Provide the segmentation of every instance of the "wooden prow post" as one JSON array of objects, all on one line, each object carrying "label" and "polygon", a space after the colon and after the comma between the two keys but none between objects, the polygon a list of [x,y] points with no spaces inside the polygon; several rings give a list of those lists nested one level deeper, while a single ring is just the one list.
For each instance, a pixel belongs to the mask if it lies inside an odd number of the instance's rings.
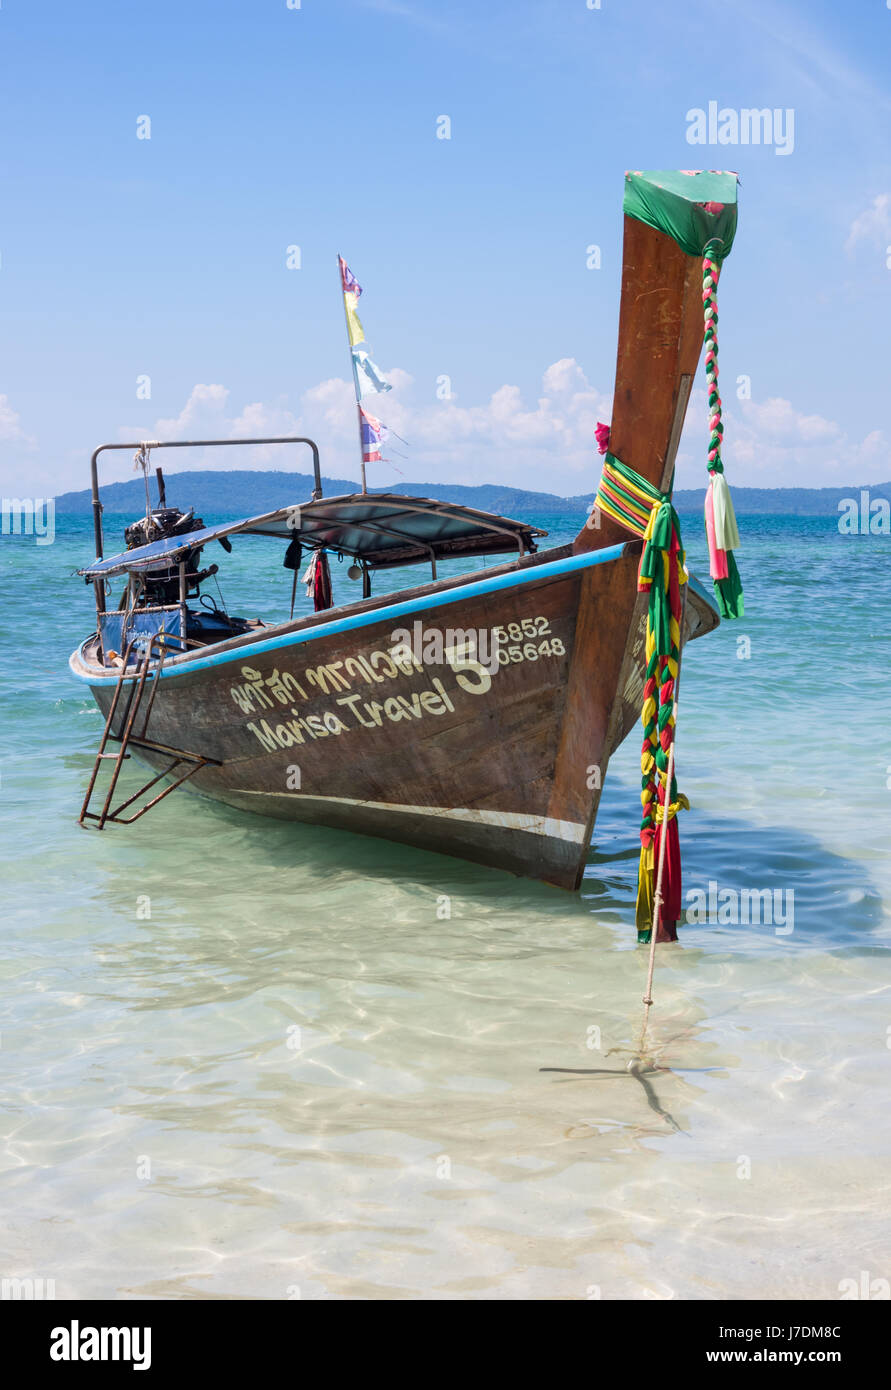
[{"label": "wooden prow post", "polygon": [[[671,475],[703,339],[702,264],[699,258],[686,254],[670,236],[626,215],[617,368],[609,451],[664,492]],[[626,683],[640,657],[645,598],[637,592],[639,540],[607,515],[591,516],[573,543],[576,554],[632,541],[628,554],[610,565],[608,574],[589,573],[581,583],[564,723],[547,814],[553,818],[585,822],[586,829],[573,880],[560,879],[561,886],[578,888],[584,873],[587,851],[611,752],[616,740]],[[597,468],[600,459],[592,436],[592,460]]]},{"label": "wooden prow post", "polygon": [[[670,236],[626,215],[616,380],[610,435],[610,452],[664,492],[670,478],[703,339],[702,259],[686,254]],[[574,551],[583,552],[628,540],[631,534],[611,517],[594,513],[575,539]],[[596,473],[600,459],[592,437],[592,456]]]}]

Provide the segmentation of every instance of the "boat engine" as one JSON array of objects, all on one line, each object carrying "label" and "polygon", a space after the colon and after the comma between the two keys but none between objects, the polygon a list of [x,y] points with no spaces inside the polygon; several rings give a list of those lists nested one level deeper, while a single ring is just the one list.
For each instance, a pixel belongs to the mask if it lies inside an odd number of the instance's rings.
[{"label": "boat engine", "polygon": [[[194,508],[185,513],[174,507],[160,507],[126,527],[124,534],[127,549],[130,550],[168,538],[178,538],[204,528],[203,519],[194,517]],[[177,602],[179,595],[179,562],[166,567],[162,562],[158,567],[144,573],[142,577],[142,590],[138,606],[159,607]],[[202,570],[198,569],[202,548],[199,544],[184,556],[186,593],[195,592],[203,581],[217,573],[218,566],[214,564]]]}]

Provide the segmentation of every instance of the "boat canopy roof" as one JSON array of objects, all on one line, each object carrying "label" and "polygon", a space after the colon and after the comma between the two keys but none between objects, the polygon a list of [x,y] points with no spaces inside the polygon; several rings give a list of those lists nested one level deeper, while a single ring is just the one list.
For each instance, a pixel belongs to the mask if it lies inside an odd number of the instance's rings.
[{"label": "boat canopy roof", "polygon": [[323,548],[352,557],[372,568],[411,564],[421,561],[456,556],[535,551],[535,539],[548,533],[528,523],[437,500],[390,493],[358,494],[298,503],[257,517],[222,523],[164,539],[92,563],[77,572],[87,580],[132,572],[144,572],[174,564],[205,543],[239,534],[271,536],[284,541],[296,540],[309,549]]}]

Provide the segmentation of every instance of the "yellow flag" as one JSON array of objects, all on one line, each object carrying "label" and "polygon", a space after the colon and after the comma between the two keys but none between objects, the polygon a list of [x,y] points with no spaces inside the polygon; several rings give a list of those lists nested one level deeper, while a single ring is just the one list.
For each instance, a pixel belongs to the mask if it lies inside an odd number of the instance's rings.
[{"label": "yellow flag", "polygon": [[364,331],[357,313],[357,306],[358,298],[356,294],[351,292],[345,292],[344,297],[350,345],[355,346],[364,341]]}]

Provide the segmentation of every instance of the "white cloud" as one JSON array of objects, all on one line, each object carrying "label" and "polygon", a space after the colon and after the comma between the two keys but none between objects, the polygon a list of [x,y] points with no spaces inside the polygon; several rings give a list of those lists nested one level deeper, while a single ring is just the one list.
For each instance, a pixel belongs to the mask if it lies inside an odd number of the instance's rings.
[{"label": "white cloud", "polygon": [[[398,485],[397,475],[416,483],[497,483],[566,495],[593,492],[601,471],[593,434],[596,420],[610,420],[611,398],[590,383],[577,360],[564,357],[544,370],[538,397],[530,404],[517,384],[502,384],[481,404],[421,397],[412,376],[398,368],[382,368],[395,390],[366,399],[367,406],[410,446],[394,438],[384,452],[392,461],[373,465],[369,477],[373,486]],[[833,418],[800,410],[789,400],[778,397],[725,403],[725,463],[729,481],[739,486],[815,486],[884,481],[891,477],[891,446],[880,428],[854,439]],[[304,391],[295,410],[284,400],[230,406],[230,391],[222,385],[196,385],[178,416],[155,421],[154,438],[248,438],[269,435],[308,435],[319,444],[324,474],[330,477],[359,480],[356,410],[353,382],[334,376]],[[210,450],[178,456],[169,468],[280,468],[309,472],[309,459],[280,446],[239,450]],[[706,395],[699,387],[693,393],[678,459],[677,487],[705,486],[708,433]],[[140,432],[129,428],[120,437],[138,438]]]},{"label": "white cloud", "polygon": [[[231,424],[230,431],[232,437],[244,439],[293,436],[299,434],[298,422],[290,410],[281,403],[271,405],[257,402],[245,406]],[[249,447],[247,457],[253,464],[264,462],[266,466],[284,468],[289,466],[285,452],[287,446],[262,445]],[[243,454],[241,467],[245,466]]]},{"label": "white cloud", "polygon": [[[799,411],[786,399],[775,397],[762,401],[753,400],[725,402],[723,414],[725,428],[723,454],[726,475],[731,485],[773,488],[839,486],[864,482],[883,482],[891,478],[891,446],[880,430],[873,430],[862,439],[851,438],[836,421],[820,415]],[[708,438],[705,392],[694,391],[678,457],[677,485],[682,488],[704,486],[706,475],[705,461]]]},{"label": "white cloud", "polygon": [[[387,422],[411,443],[410,466],[413,481],[430,481],[440,477],[467,483],[498,481],[539,490],[585,491],[594,484],[594,426],[598,418],[609,418],[610,398],[590,385],[575,359],[563,359],[549,367],[542,378],[542,393],[533,406],[527,404],[518,385],[506,383],[495,390],[484,404],[466,405],[455,395],[448,401],[410,402],[382,397],[378,408]],[[389,372],[389,379],[396,383],[397,372]]]},{"label": "white cloud", "polygon": [[871,205],[857,216],[851,223],[845,249],[849,254],[853,253],[861,243],[865,242],[874,247],[878,247],[883,250],[891,243],[891,194],[883,193],[875,197]]},{"label": "white cloud", "polygon": [[837,440],[841,434],[840,427],[834,422],[815,414],[807,415],[796,410],[788,400],[776,397],[769,398],[762,403],[752,400],[741,402],[739,407],[742,425],[746,432],[761,443],[783,445],[791,442],[804,445]]},{"label": "white cloud", "polygon": [[[157,419],[147,436],[144,426],[123,426],[118,432],[120,440],[150,438],[160,440],[200,439],[205,438],[234,440],[299,434],[298,421],[283,402],[269,404],[261,402],[248,403],[235,415],[228,413],[229,389],[223,385],[198,383],[192,390],[183,408],[177,416]],[[249,446],[242,450],[197,450],[177,457],[175,464],[167,460],[168,471],[211,467],[228,470],[255,467],[289,467],[282,455],[282,446]]]},{"label": "white cloud", "polygon": [[19,414],[12,408],[8,396],[0,393],[0,443],[14,443],[29,448],[33,448],[35,444],[33,437],[27,435],[22,428]]},{"label": "white cloud", "polygon": [[52,496],[54,484],[46,469],[39,467],[36,460],[37,440],[24,430],[19,413],[13,408],[7,395],[0,393],[0,470],[3,495],[20,495],[25,492],[32,494],[39,492]]},{"label": "white cloud", "polygon": [[[225,386],[212,384],[197,384],[193,389],[183,409],[177,417],[159,419],[153,428],[158,439],[176,439],[206,436],[213,433],[229,433],[225,428],[225,410],[230,392]],[[121,433],[132,433],[128,430]]]},{"label": "white cloud", "polygon": [[[541,396],[528,407],[518,386],[508,383],[496,389],[485,404],[465,405],[454,393],[450,400],[420,400],[409,373],[397,367],[382,367],[394,390],[365,400],[368,410],[379,415],[410,447],[396,440],[388,451],[393,466],[375,465],[373,482],[381,486],[394,481],[393,470],[417,482],[451,481],[471,484],[499,480],[515,486],[551,491],[565,484],[569,491],[585,491],[593,486],[593,431],[597,418],[609,418],[610,399],[590,385],[577,361],[568,358],[551,365],[543,375]],[[338,477],[358,478],[358,442],[353,381],[331,377],[307,390],[301,397],[297,431],[312,436],[320,446],[325,474]]]}]

